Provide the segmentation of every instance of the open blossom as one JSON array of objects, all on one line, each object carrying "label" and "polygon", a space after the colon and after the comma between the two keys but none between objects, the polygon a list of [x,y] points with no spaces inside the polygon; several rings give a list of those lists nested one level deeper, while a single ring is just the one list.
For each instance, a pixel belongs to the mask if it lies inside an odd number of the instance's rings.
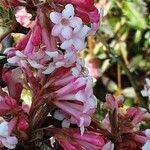
[{"label": "open blossom", "polygon": [[73,5],[69,4],[67,4],[62,12],[63,13],[53,12],[50,15],[50,17],[51,21],[55,24],[52,30],[52,35],[56,36],[60,36],[59,37],[62,42],[61,47],[63,49],[67,49],[73,46],[76,50],[80,50],[84,49],[86,44],[85,43],[85,38],[88,34],[90,30],[90,29],[87,25],[83,25],[81,18],[77,17],[74,16],[74,9]]},{"label": "open blossom", "polygon": [[150,96],[150,79],[146,78],[146,85],[145,83],[144,88],[141,92],[141,94],[145,97],[146,97]]},{"label": "open blossom", "polygon": [[1,118],[0,119],[0,145],[2,145],[10,149],[14,149],[16,146],[18,142],[17,138],[14,136],[9,135],[11,134],[11,131],[9,131],[9,123],[5,121]]},{"label": "open blossom", "polygon": [[[40,100],[43,96],[50,104],[52,103],[68,115],[66,115],[66,119],[68,122],[68,124],[72,123],[76,124],[80,127],[82,135],[84,131],[84,127],[86,127],[90,125],[91,120],[91,116],[94,112],[97,104],[95,96],[93,94],[92,86],[93,86],[91,77],[87,76],[84,72],[84,68],[82,66],[80,72],[75,73],[76,71],[74,70],[72,73],[71,69],[76,67],[76,63],[75,62],[72,66],[67,68],[63,67],[59,68],[54,71],[49,76],[49,78],[45,78],[44,76],[37,76],[40,80],[36,82],[44,81],[47,82],[43,85],[43,89],[45,89],[45,91],[51,91],[48,93],[44,93],[42,94]],[[36,78],[35,77],[31,77],[29,73],[27,78],[31,86],[33,81],[33,89],[38,89],[37,84],[35,86],[32,78]],[[34,93],[37,94],[37,92]],[[62,120],[65,118],[61,119]]]},{"label": "open blossom", "polygon": [[72,37],[69,39],[63,40],[61,46],[59,46],[63,49],[67,49],[72,47],[76,49],[77,50],[82,50],[86,47],[85,38],[90,30],[90,29],[87,25],[83,25],[85,26],[82,26],[80,30],[76,32],[74,30],[72,33]]},{"label": "open blossom", "polygon": [[52,35],[57,36],[61,35],[62,37],[66,39],[70,39],[72,35],[73,30],[76,31],[78,31],[82,26],[82,22],[81,18],[73,16],[75,15],[74,10],[74,9],[73,5],[69,4],[67,6],[66,4],[64,11],[63,9],[62,13],[54,12],[50,13],[50,18],[51,20],[55,25],[52,30]]},{"label": "open blossom", "polygon": [[57,132],[54,136],[59,143],[63,148],[65,150],[69,150],[67,149],[74,150],[85,150],[83,149],[90,150],[97,150],[101,149],[104,145],[105,144],[105,140],[103,136],[99,134],[93,132],[87,131],[82,136],[79,131],[80,130],[74,129],[69,129],[65,128],[61,130],[60,130],[58,134]]}]

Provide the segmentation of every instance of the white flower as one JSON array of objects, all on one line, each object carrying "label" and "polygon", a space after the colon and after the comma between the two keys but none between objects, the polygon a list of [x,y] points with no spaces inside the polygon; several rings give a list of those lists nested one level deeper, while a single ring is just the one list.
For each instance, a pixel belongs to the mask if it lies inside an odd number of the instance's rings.
[{"label": "white flower", "polygon": [[77,50],[83,50],[86,46],[85,39],[90,29],[87,25],[85,25],[77,32],[73,31],[72,33],[72,37],[71,35],[70,39],[68,39],[64,40],[60,47],[63,49],[67,49],[72,47],[72,46]]},{"label": "white flower", "polygon": [[72,35],[73,29],[76,33],[79,29],[80,31],[81,25],[82,27],[82,22],[81,18],[73,16],[75,15],[74,10],[74,8],[72,4],[68,4],[64,7],[66,8],[61,12],[63,13],[53,12],[50,13],[50,17],[51,21],[55,24],[52,30],[52,34],[53,36],[57,36],[61,35],[64,39],[70,39]]}]

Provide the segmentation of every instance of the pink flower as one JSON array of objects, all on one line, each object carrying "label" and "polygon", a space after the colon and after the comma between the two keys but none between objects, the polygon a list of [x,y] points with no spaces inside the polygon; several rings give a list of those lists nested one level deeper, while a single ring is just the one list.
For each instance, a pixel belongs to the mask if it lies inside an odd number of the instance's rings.
[{"label": "pink flower", "polygon": [[[10,132],[16,128],[17,128],[20,130],[26,130],[28,127],[27,117],[27,113],[23,110],[22,104],[20,102],[20,97],[22,90],[22,81],[20,75],[20,69],[18,68],[10,71],[4,71],[3,74],[3,78],[7,85],[8,91],[8,93],[4,92],[1,88],[0,99],[0,116],[1,116],[6,118],[6,120],[9,120],[9,128]],[[22,128],[21,126],[22,122],[24,122],[24,126]]]},{"label": "pink flower", "polygon": [[2,77],[5,82],[6,82],[9,94],[9,96],[10,96],[16,100],[20,100],[20,96],[23,88],[23,82],[21,78],[22,74],[22,70],[19,68],[15,68],[17,69],[13,69],[12,71],[7,71],[6,69],[6,72],[4,68]]},{"label": "pink flower", "polygon": [[60,132],[55,134],[54,136],[59,143],[63,148],[65,150],[69,150],[67,149],[74,150],[84,150],[82,149],[91,150],[98,150],[102,148],[105,143],[105,141],[102,135],[92,132],[88,131],[87,131],[83,134],[85,135],[81,135],[79,131],[80,130],[74,129],[63,129],[61,130],[60,131]]},{"label": "pink flower", "polygon": [[[76,64],[75,62],[72,66],[67,68],[63,67],[58,68],[54,71],[48,76],[44,76],[40,73],[35,76],[33,76],[32,70],[29,69],[27,72],[26,70],[27,80],[33,91],[33,100],[35,96],[36,98],[37,99],[32,102],[32,107],[36,108],[36,105],[41,106],[44,102],[40,100],[43,99],[48,103],[52,104],[52,103],[68,115],[66,115],[67,124],[73,123],[78,125],[81,130],[82,135],[84,131],[84,127],[86,127],[90,125],[91,120],[91,116],[94,112],[97,104],[96,101],[97,101],[94,95],[93,94],[92,85],[93,87],[92,80],[87,74],[84,74],[84,67],[81,66],[81,70],[75,75],[73,75],[72,68],[76,68]],[[42,86],[42,92],[37,98],[37,93],[39,93],[40,88]],[[38,84],[42,82],[40,81],[44,81],[42,85]],[[60,119],[63,120],[64,118]]]},{"label": "pink flower", "polygon": [[82,20],[78,17],[75,17],[74,14],[75,14],[74,12],[74,8],[72,4],[68,4],[67,6],[66,4],[64,11],[63,9],[62,13],[55,12],[51,12],[50,14],[50,18],[53,23],[55,24],[52,30],[52,35],[57,36],[61,35],[64,39],[70,39],[72,35],[73,30],[76,31],[77,31],[81,28],[82,24]]},{"label": "pink flower", "polygon": [[[102,123],[109,132],[112,132],[112,129],[118,131],[118,132],[114,133],[116,132],[111,133],[114,134],[118,137],[118,136],[122,137],[123,136],[124,138],[124,134],[133,133],[135,132],[136,127],[142,120],[144,116],[147,111],[145,109],[132,107],[125,109],[127,110],[121,111],[123,110],[119,107],[123,106],[123,100],[124,100],[122,96],[116,98],[109,94],[107,94],[106,97],[106,101],[105,106],[109,113],[106,116],[102,122]],[[114,121],[116,125],[114,126],[113,127],[113,123]]]},{"label": "pink flower", "polygon": [[142,119],[147,111],[145,109],[139,108],[138,108],[131,107],[127,109],[127,114],[126,115],[130,118],[132,118],[132,124],[135,125],[139,123],[139,121],[140,123]]},{"label": "pink flower", "polygon": [[53,72],[56,69],[63,66],[68,67],[69,67],[75,62],[77,58],[77,54],[76,54],[74,49],[69,49],[66,51],[62,52],[62,51],[57,49],[57,44],[54,38],[55,37],[49,36],[49,32],[47,28],[37,19],[36,23],[34,27],[31,32],[30,32],[17,44],[15,48],[10,48],[5,50],[5,53],[7,53],[8,61],[11,65],[19,66],[24,69],[28,66],[30,66],[38,71],[43,73],[44,74],[49,74]]},{"label": "pink flower", "polygon": [[146,78],[146,85],[145,83],[144,88],[141,92],[141,94],[144,96],[142,97],[146,97],[150,96],[150,79]]},{"label": "pink flower", "polygon": [[61,46],[59,46],[63,49],[67,49],[72,47],[73,46],[76,50],[80,50],[84,49],[86,44],[85,43],[85,38],[88,34],[90,30],[91,29],[87,26],[82,24],[82,22],[81,18],[77,17],[74,17],[74,9],[73,5],[69,4],[67,4],[62,12],[63,13],[53,12],[50,15],[50,17],[51,21],[55,24],[52,30],[52,35],[56,36],[60,36],[59,37],[62,42]]},{"label": "pink flower", "polygon": [[11,121],[9,122],[11,130],[14,130],[12,129],[17,128],[19,130],[23,130],[21,131],[27,130],[28,126],[29,126],[27,120],[27,115],[23,110],[21,106],[17,104],[16,100],[15,100],[12,98],[8,96],[4,96],[6,97],[1,97],[2,100],[0,102],[0,115],[4,117],[4,116],[9,120]]},{"label": "pink flower", "polygon": [[69,115],[68,118],[69,119],[71,123],[74,123],[77,124],[81,129],[82,134],[84,130],[84,126],[89,126],[91,121],[91,116],[95,110],[96,104],[96,99],[94,95],[93,96],[92,83],[92,79],[89,77],[83,76],[80,72],[79,76],[73,76],[70,71],[71,68],[64,68],[62,67],[53,72],[50,77],[45,86],[45,88],[49,89],[53,89],[53,92],[49,94],[46,95],[49,97],[50,97],[50,102],[52,102],[59,108]]},{"label": "pink flower", "polygon": [[107,94],[106,97],[106,101],[105,105],[107,110],[110,111],[114,111],[116,108],[117,113],[120,106],[121,107],[123,104],[124,99],[123,96],[119,96],[115,98],[113,95],[109,94]]}]

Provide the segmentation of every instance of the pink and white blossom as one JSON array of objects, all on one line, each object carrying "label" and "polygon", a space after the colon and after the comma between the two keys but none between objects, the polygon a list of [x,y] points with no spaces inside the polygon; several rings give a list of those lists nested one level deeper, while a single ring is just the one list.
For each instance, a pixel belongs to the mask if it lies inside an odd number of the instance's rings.
[{"label": "pink and white blossom", "polygon": [[66,8],[61,12],[63,13],[56,12],[52,12],[50,13],[50,17],[51,21],[55,24],[52,30],[52,35],[55,36],[60,36],[60,35],[65,39],[70,39],[74,30],[75,32],[79,31],[82,26],[82,22],[81,18],[74,16],[75,15],[74,8],[72,4],[68,4],[64,7]]},{"label": "pink and white blossom", "polygon": [[86,45],[85,40],[86,37],[91,29],[86,25],[83,24],[81,18],[77,17],[74,16],[74,8],[72,4],[67,4],[62,12],[62,13],[55,12],[51,12],[50,17],[51,21],[55,24],[52,30],[52,35],[54,36],[58,36],[62,42],[61,46],[59,46],[63,49],[67,49],[72,47],[76,49],[76,50],[80,50],[84,49]]},{"label": "pink and white blossom", "polygon": [[[50,94],[51,100],[55,105],[63,111],[68,114],[68,118],[65,119],[69,119],[71,123],[74,123],[77,124],[81,129],[82,134],[84,130],[84,127],[89,126],[91,121],[91,116],[95,110],[97,104],[96,103],[96,99],[94,95],[93,96],[92,83],[92,79],[89,77],[83,76],[82,72],[82,70],[78,76],[74,76],[69,70],[71,69],[69,68],[59,68],[58,70],[54,71],[55,72],[51,74],[51,77],[49,81],[47,81],[46,88],[54,89],[58,89],[52,93]],[[63,76],[62,74],[63,72]]]}]

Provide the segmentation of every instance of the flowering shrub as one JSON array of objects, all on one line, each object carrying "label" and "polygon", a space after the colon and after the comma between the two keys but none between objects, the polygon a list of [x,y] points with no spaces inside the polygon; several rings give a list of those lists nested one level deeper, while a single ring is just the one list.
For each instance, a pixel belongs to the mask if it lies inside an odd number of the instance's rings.
[{"label": "flowering shrub", "polygon": [[[14,23],[18,25],[16,21],[28,31],[13,47],[6,48],[3,53],[5,61],[1,67],[1,79],[2,83],[0,89],[0,145],[1,149],[5,148],[12,149],[25,149],[30,150],[41,148],[40,143],[45,144],[54,149],[75,150],[128,150],[126,149],[135,150],[140,149],[147,150],[150,146],[150,137],[149,128],[142,132],[139,128],[140,123],[149,115],[146,109],[139,107],[133,107],[125,108],[123,96],[114,97],[113,95],[109,94],[106,95],[104,107],[106,111],[104,119],[100,122],[94,119],[93,116],[97,106],[97,100],[93,93],[93,78],[89,75],[89,71],[85,66],[85,62],[80,56],[80,52],[86,48],[86,38],[91,35],[94,35],[100,25],[101,17],[98,10],[94,5],[94,0],[61,0],[52,0],[42,1],[30,0],[26,1],[18,0],[9,0],[5,1],[1,1],[2,6],[8,9],[13,9],[16,19]],[[147,83],[141,92],[143,96],[150,96],[150,90],[149,79],[146,79]],[[31,95],[31,102],[28,103],[23,94],[24,90],[30,91]],[[94,76],[96,80],[98,76],[95,68]]]}]

